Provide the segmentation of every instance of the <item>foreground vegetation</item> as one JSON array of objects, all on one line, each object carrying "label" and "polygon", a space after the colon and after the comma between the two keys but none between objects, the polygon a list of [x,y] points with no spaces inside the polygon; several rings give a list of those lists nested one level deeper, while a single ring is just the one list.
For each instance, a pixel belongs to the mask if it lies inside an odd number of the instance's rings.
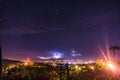
[{"label": "foreground vegetation", "polygon": [[[88,64],[74,64],[76,65],[68,64],[70,65],[66,64],[51,64],[47,65],[49,64],[35,63],[20,63],[18,62],[17,64],[9,66],[5,66],[4,64],[3,69],[3,80],[120,80],[119,76],[119,72],[118,70],[116,71],[112,66],[109,68],[106,63],[99,60],[94,63]],[[119,63],[118,66],[119,68]]]}]

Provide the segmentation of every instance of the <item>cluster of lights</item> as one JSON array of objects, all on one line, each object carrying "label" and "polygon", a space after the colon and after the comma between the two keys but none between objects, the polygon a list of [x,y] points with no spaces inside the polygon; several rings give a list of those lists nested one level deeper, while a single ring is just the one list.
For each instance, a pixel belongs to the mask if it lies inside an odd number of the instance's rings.
[{"label": "cluster of lights", "polygon": [[75,68],[77,71],[80,70],[82,69],[77,65],[75,65]]},{"label": "cluster of lights", "polygon": [[28,66],[33,64],[30,59],[31,58],[27,58],[27,59],[24,63],[25,66]]}]

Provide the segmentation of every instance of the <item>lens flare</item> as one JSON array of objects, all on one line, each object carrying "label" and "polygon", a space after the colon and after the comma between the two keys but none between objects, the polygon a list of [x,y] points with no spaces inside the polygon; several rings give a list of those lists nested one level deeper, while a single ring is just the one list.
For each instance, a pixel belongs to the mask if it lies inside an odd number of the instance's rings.
[{"label": "lens flare", "polygon": [[110,53],[108,41],[106,41],[106,47],[108,59],[109,60],[111,61]]},{"label": "lens flare", "polygon": [[108,63],[108,67],[113,70],[115,70],[115,65],[111,63]]},{"label": "lens flare", "polygon": [[101,47],[99,45],[99,48],[105,60],[108,61],[108,59],[106,55],[105,54],[105,53]]}]

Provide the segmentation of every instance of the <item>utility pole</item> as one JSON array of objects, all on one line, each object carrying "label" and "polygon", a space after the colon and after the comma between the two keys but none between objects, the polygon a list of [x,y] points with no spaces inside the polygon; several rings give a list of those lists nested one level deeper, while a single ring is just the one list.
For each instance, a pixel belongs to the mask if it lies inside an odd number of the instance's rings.
[{"label": "utility pole", "polygon": [[113,46],[112,47],[111,45],[110,50],[113,50],[114,62],[116,59],[116,50],[120,50],[120,46],[115,45]]}]

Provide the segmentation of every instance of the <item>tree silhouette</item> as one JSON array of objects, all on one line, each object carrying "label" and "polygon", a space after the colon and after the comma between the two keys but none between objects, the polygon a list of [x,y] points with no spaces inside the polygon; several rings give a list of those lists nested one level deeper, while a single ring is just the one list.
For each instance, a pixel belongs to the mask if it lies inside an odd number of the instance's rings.
[{"label": "tree silhouette", "polygon": [[0,46],[0,78],[2,74],[2,55],[1,44]]},{"label": "tree silhouette", "polygon": [[67,73],[66,80],[69,80],[69,65],[70,64],[66,63],[66,67]]},{"label": "tree silhouette", "polygon": [[111,46],[110,49],[111,50],[113,51],[114,55],[114,60],[116,60],[116,50],[120,50],[120,46],[114,45],[115,46]]},{"label": "tree silhouette", "polygon": [[[1,44],[0,45],[0,77],[2,77],[2,55]],[[6,21],[7,20],[2,20],[1,22],[0,20],[0,24]]]}]

